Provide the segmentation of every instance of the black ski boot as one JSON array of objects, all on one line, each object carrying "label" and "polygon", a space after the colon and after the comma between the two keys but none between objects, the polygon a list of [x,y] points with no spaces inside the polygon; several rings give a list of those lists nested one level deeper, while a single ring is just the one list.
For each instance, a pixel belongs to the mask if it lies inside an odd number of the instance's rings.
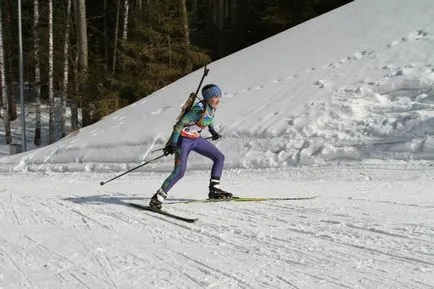
[{"label": "black ski boot", "polygon": [[233,197],[233,194],[225,191],[220,188],[220,179],[215,177],[214,177],[210,179],[209,192],[208,198],[211,199],[229,199]]},{"label": "black ski boot", "polygon": [[160,188],[153,196],[150,201],[149,206],[149,207],[160,210],[162,209],[162,205],[163,201],[167,198],[167,194]]}]

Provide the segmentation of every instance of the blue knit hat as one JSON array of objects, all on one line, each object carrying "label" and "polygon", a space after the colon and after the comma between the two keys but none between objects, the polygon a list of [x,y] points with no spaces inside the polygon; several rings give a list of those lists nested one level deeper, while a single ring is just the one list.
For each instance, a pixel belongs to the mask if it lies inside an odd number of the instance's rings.
[{"label": "blue knit hat", "polygon": [[220,97],[222,96],[222,92],[220,88],[217,85],[213,84],[207,84],[209,85],[204,86],[202,90],[202,94],[204,99],[210,99],[214,97]]}]

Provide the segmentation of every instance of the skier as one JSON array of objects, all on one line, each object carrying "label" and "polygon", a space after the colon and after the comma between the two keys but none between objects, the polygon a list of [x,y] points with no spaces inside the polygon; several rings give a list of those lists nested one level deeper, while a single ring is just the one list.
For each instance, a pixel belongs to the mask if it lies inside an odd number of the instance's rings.
[{"label": "skier", "polygon": [[203,100],[193,105],[191,109],[184,114],[175,125],[169,140],[164,149],[164,155],[175,154],[175,164],[172,172],[153,196],[150,201],[149,206],[161,210],[163,201],[167,198],[167,193],[184,175],[186,168],[188,155],[192,150],[212,160],[213,162],[209,187],[208,199],[219,199],[232,198],[232,194],[221,189],[219,185],[224,163],[224,155],[211,143],[200,136],[202,129],[207,127],[212,136],[213,141],[218,139],[222,136],[216,132],[212,124],[215,111],[220,101],[222,94],[221,90],[216,84],[209,84],[203,87],[202,92]]}]

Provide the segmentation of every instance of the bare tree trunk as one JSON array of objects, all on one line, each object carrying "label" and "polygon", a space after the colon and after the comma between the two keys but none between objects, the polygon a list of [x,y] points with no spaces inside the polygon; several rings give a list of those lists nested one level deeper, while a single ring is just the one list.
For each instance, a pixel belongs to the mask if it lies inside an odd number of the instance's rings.
[{"label": "bare tree trunk", "polygon": [[73,100],[71,103],[71,130],[74,131],[78,130],[79,126],[78,119],[78,106],[77,104],[79,100],[79,83],[78,60],[79,55],[78,50],[78,42],[79,42],[77,29],[78,31],[78,11],[77,4],[76,0],[71,1],[72,6],[71,15],[71,22],[77,24],[70,27],[72,34],[76,35],[77,41],[77,45],[70,45],[72,75],[73,79],[73,89],[72,96]]},{"label": "bare tree trunk", "polygon": [[67,9],[67,13],[65,33],[64,56],[64,72],[63,87],[63,91],[61,95],[62,108],[61,123],[61,133],[62,137],[65,136],[65,130],[66,108],[66,100],[68,93],[69,70],[69,47],[70,29],[71,7],[71,0],[68,0]]},{"label": "bare tree trunk", "polygon": [[186,0],[181,0],[180,3],[181,3],[182,19],[183,24],[184,40],[185,58],[186,66],[185,68],[186,72],[190,72],[192,69],[192,65],[190,49],[190,43],[189,28],[188,13],[186,4]]},{"label": "bare tree trunk", "polygon": [[12,142],[12,138],[10,125],[9,118],[9,108],[8,95],[6,83],[5,72],[5,68],[3,42],[3,31],[2,10],[0,5],[0,81],[2,96],[2,100],[4,109],[3,110],[3,114],[5,130],[5,136],[6,144],[10,144]]},{"label": "bare tree trunk", "polygon": [[291,14],[290,12],[291,21],[293,26],[300,24],[302,22],[303,12],[303,3],[302,3],[299,1],[293,1],[292,5]]},{"label": "bare tree trunk", "polygon": [[41,145],[41,97],[40,99],[41,93],[40,65],[39,52],[39,40],[40,42],[39,35],[39,0],[34,0],[34,23],[33,27],[34,39],[34,50],[35,72],[35,97],[36,101],[35,114],[35,123],[36,121],[35,132],[34,143],[37,147]]},{"label": "bare tree trunk", "polygon": [[142,20],[143,4],[142,0],[138,0],[136,1],[137,7],[137,16],[139,20]]},{"label": "bare tree trunk", "polygon": [[71,108],[71,129],[74,131],[78,129],[79,129],[78,116],[78,107],[82,105],[79,102],[79,97],[80,93],[79,86],[79,73],[78,69],[79,55],[77,52],[72,62],[74,79],[74,90],[75,100],[72,105]]},{"label": "bare tree trunk", "polygon": [[229,16],[230,26],[233,32],[235,30],[237,17],[236,18],[237,4],[237,0],[229,0]]},{"label": "bare tree trunk", "polygon": [[88,61],[88,51],[87,32],[86,9],[86,5],[85,0],[77,0],[76,11],[76,15],[77,37],[79,41],[78,45],[79,49],[79,80],[80,100],[82,111],[82,123],[84,127],[90,123],[90,115],[87,104],[83,106],[83,98],[85,98],[86,89],[87,85]]},{"label": "bare tree trunk", "polygon": [[230,31],[228,37],[230,39],[227,43],[227,47],[230,47],[230,50],[225,52],[230,53],[237,50],[237,34],[236,36],[237,26],[238,26],[236,22],[237,20],[237,0],[229,0],[228,8],[229,14],[228,19],[229,17],[229,23]]},{"label": "bare tree trunk", "polygon": [[49,41],[48,54],[49,58],[48,60],[49,68],[48,79],[49,107],[49,144],[54,143],[56,139],[55,131],[54,110],[54,86],[53,82],[54,62],[54,45],[53,40],[54,42],[53,35],[53,9],[52,0],[49,0],[48,4],[49,6]]},{"label": "bare tree trunk", "polygon": [[225,52],[225,48],[224,43],[225,43],[224,39],[225,9],[225,1],[221,0],[217,0],[217,23],[218,35],[218,39],[217,44],[218,42],[218,56],[221,57],[223,56]]},{"label": "bare tree trunk", "polygon": [[109,68],[109,64],[108,47],[108,41],[109,37],[107,31],[108,31],[107,26],[108,9],[107,8],[107,0],[104,0],[104,41],[104,61],[105,69],[108,73]]},{"label": "bare tree trunk", "polygon": [[120,0],[118,0],[117,13],[115,27],[114,44],[113,59],[112,68],[112,72],[113,74],[116,70],[116,58],[117,52],[118,34],[119,26],[120,8]]},{"label": "bare tree trunk", "polygon": [[[211,39],[214,43],[217,41],[216,33],[217,19],[217,9],[216,0],[208,0],[208,6],[207,16],[204,21],[205,21],[206,25],[205,24],[206,29],[206,33]],[[213,57],[214,57],[218,56],[218,52],[214,51],[217,49],[212,49]]]},{"label": "bare tree trunk", "polygon": [[[7,40],[4,34],[4,39],[5,45],[2,47],[7,49],[5,55],[6,57],[4,61],[7,61],[7,65],[8,69],[4,71],[9,71],[9,74],[7,78],[6,84],[8,88],[7,90],[8,94],[8,101],[9,121],[13,121],[17,119],[18,115],[17,110],[15,99],[14,84],[15,82],[12,71],[14,70],[13,61],[13,53],[12,42],[14,38],[12,34],[12,29],[7,29]],[[8,1],[4,1],[6,5],[7,11],[7,18],[5,27],[12,27],[13,23],[12,20],[13,12],[11,0],[6,0]]]},{"label": "bare tree trunk", "polygon": [[128,28],[128,23],[129,17],[128,19],[129,13],[129,1],[127,0],[125,0],[124,7],[125,14],[124,15],[124,22],[123,31],[123,35],[122,39],[125,40],[127,40]]},{"label": "bare tree trunk", "polygon": [[198,0],[192,0],[191,3],[191,24],[189,28],[191,32],[191,38],[193,42],[194,43],[198,36]]},{"label": "bare tree trunk", "polygon": [[169,64],[169,68],[172,68],[172,48],[170,35],[167,35],[168,44],[168,48]]},{"label": "bare tree trunk", "polygon": [[85,0],[77,0],[78,8],[78,26],[79,28],[77,32],[78,32],[80,41],[79,44],[79,51],[80,55],[79,60],[80,68],[80,72],[85,74],[86,76],[88,69],[88,53],[87,32],[86,9],[86,7]]},{"label": "bare tree trunk", "polygon": [[217,22],[217,9],[216,0],[209,0],[208,12],[209,14],[207,21],[210,24],[208,24],[210,27],[209,31],[214,30]]}]

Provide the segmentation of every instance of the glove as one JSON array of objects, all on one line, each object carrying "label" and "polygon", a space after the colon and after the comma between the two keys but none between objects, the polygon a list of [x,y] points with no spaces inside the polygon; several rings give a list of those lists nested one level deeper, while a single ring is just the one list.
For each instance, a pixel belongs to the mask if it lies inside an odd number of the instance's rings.
[{"label": "glove", "polygon": [[167,145],[163,150],[165,156],[169,155],[169,154],[171,155],[175,153],[177,146],[174,144],[171,143]]},{"label": "glove", "polygon": [[213,133],[212,134],[212,140],[217,140],[222,137],[219,133],[215,132]]}]

